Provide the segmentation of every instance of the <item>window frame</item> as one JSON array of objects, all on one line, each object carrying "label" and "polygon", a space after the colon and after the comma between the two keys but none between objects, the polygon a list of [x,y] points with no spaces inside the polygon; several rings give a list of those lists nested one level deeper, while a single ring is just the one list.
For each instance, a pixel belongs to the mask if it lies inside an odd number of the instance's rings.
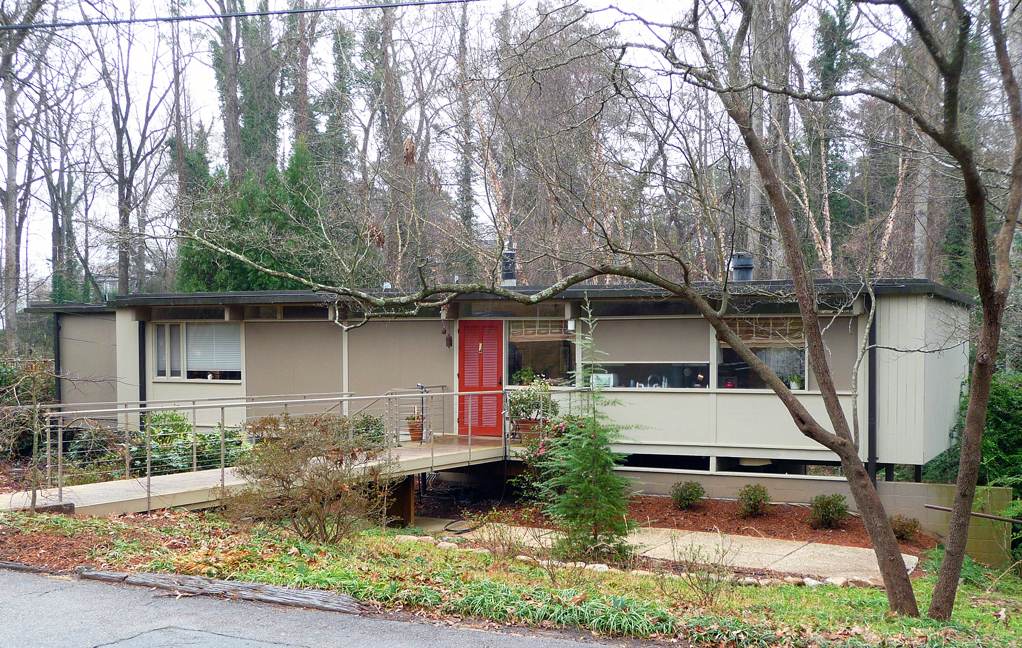
[{"label": "window frame", "polygon": [[[153,339],[151,347],[152,359],[152,367],[151,378],[153,382],[168,383],[192,383],[242,384],[245,370],[245,334],[243,322],[237,321],[198,320],[192,321],[176,320],[153,322]],[[187,357],[188,341],[188,324],[199,324],[234,325],[238,326],[239,360],[238,378],[189,378]],[[180,376],[171,376],[173,365],[171,359],[171,326],[180,326],[180,342],[178,352]],[[165,331],[164,335],[163,353],[164,375],[160,374],[160,330]]]},{"label": "window frame", "polygon": [[[759,316],[728,317],[728,324],[750,349],[787,348],[801,351],[801,388],[790,390],[796,394],[809,392],[809,377],[808,347],[802,329],[802,321],[796,316],[763,315]],[[760,393],[772,391],[768,386],[756,387],[725,387],[720,372],[724,349],[730,347],[716,337],[716,352],[714,360],[716,380],[713,389],[717,391],[730,392],[749,392]],[[754,331],[762,331],[760,321],[776,322],[780,321],[784,323],[784,332],[778,333],[769,330],[767,335],[756,334],[752,337],[742,333],[752,327]],[[783,333],[797,333],[795,340],[801,344],[796,344]],[[781,380],[790,386],[787,376],[777,375]],[[751,371],[750,367],[743,361],[747,369]]]}]

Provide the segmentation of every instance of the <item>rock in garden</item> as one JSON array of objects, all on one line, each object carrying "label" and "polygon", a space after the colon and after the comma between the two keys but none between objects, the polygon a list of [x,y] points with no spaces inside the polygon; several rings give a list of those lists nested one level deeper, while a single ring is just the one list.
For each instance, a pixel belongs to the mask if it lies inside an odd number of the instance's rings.
[{"label": "rock in garden", "polygon": [[837,587],[846,587],[848,583],[848,579],[843,577],[839,577],[838,576],[826,578],[824,581],[825,584]]},{"label": "rock in garden", "polygon": [[781,580],[774,578],[764,578],[759,580],[759,584],[764,587],[769,587],[783,584]]},{"label": "rock in garden", "polygon": [[629,572],[634,576],[651,576],[654,574],[648,570],[636,569]]},{"label": "rock in garden", "polygon": [[437,548],[442,549],[458,549],[458,545],[452,542],[447,542],[445,541],[437,543]]},{"label": "rock in garden", "polygon": [[419,536],[409,535],[397,535],[393,538],[398,541],[413,542],[418,542],[420,538]]},{"label": "rock in garden", "polygon": [[824,583],[820,581],[816,580],[812,578],[807,577],[803,579],[803,581],[805,586],[810,587],[821,587]]},{"label": "rock in garden", "polygon": [[789,576],[784,578],[784,582],[787,584],[797,586],[802,586],[805,584],[802,578],[793,576]]},{"label": "rock in garden", "polygon": [[848,578],[848,586],[858,588],[872,588],[874,585],[869,580],[861,578],[856,577]]},{"label": "rock in garden", "polygon": [[519,555],[515,557],[517,561],[532,564],[538,564],[538,560],[532,557],[524,555]]},{"label": "rock in garden", "polygon": [[437,542],[433,537],[429,536],[416,536],[416,541],[428,544],[435,545]]},{"label": "rock in garden", "polygon": [[750,577],[743,577],[736,582],[740,586],[756,587],[760,585],[760,582],[756,578]]},{"label": "rock in garden", "polygon": [[606,564],[596,563],[594,564],[590,564],[583,567],[587,570],[600,573],[608,572],[609,568]]}]

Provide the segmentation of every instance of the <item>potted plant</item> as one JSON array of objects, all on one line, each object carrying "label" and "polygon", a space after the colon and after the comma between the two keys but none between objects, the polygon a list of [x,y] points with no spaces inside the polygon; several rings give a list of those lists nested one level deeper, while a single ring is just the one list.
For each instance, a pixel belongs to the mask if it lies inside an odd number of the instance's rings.
[{"label": "potted plant", "polygon": [[410,436],[412,442],[421,442],[423,434],[423,417],[421,413],[416,412],[406,418],[406,421]]},{"label": "potted plant", "polygon": [[793,373],[788,375],[785,379],[788,385],[791,390],[801,390],[805,382],[804,378],[801,374]]},{"label": "potted plant", "polygon": [[505,411],[507,416],[513,423],[516,430],[523,438],[536,436],[536,429],[542,420],[548,420],[559,413],[558,403],[553,399],[549,382],[542,376],[535,376],[527,383],[520,387],[505,392]]}]

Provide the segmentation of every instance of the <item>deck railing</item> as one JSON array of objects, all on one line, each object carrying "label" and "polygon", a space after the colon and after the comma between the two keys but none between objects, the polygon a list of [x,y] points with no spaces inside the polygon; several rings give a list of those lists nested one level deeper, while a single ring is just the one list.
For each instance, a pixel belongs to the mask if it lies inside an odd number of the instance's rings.
[{"label": "deck railing", "polygon": [[[418,386],[414,388],[396,389],[378,397],[341,394],[124,403],[103,407],[76,405],[41,408],[39,413],[43,420],[40,459],[45,487],[53,488],[44,499],[63,503],[65,487],[121,479],[134,479],[144,483],[148,509],[152,509],[153,479],[165,475],[204,471],[213,488],[225,489],[231,467],[259,441],[252,428],[255,422],[268,415],[311,416],[334,415],[347,417],[354,428],[383,436],[386,461],[402,474],[434,472],[437,468],[508,459],[511,442],[515,442],[513,423],[500,417],[496,435],[492,430],[482,431],[474,422],[485,399],[496,399],[503,413],[505,391],[450,392],[445,385]],[[565,390],[557,396],[568,401],[569,406],[575,390]]]}]

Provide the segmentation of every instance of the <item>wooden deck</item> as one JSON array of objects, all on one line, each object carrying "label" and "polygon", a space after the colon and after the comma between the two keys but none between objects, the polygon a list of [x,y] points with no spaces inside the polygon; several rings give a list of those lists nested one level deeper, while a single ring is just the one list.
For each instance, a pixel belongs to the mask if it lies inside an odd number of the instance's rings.
[{"label": "wooden deck", "polygon": [[[219,501],[222,489],[230,490],[242,487],[246,483],[231,467],[223,471],[223,484],[221,470],[217,469],[157,476],[150,478],[148,491],[146,478],[111,481],[63,488],[62,493],[55,487],[37,492],[37,506],[73,503],[77,514],[100,516],[114,514],[135,513],[170,507],[202,508],[214,505]],[[405,443],[394,449],[392,456],[398,476],[446,470],[473,465],[502,461],[505,457],[503,440],[499,438],[472,437],[471,444],[466,436],[450,435],[437,437],[434,443]],[[31,503],[31,492],[24,491],[0,495],[0,511],[28,509]]]}]

